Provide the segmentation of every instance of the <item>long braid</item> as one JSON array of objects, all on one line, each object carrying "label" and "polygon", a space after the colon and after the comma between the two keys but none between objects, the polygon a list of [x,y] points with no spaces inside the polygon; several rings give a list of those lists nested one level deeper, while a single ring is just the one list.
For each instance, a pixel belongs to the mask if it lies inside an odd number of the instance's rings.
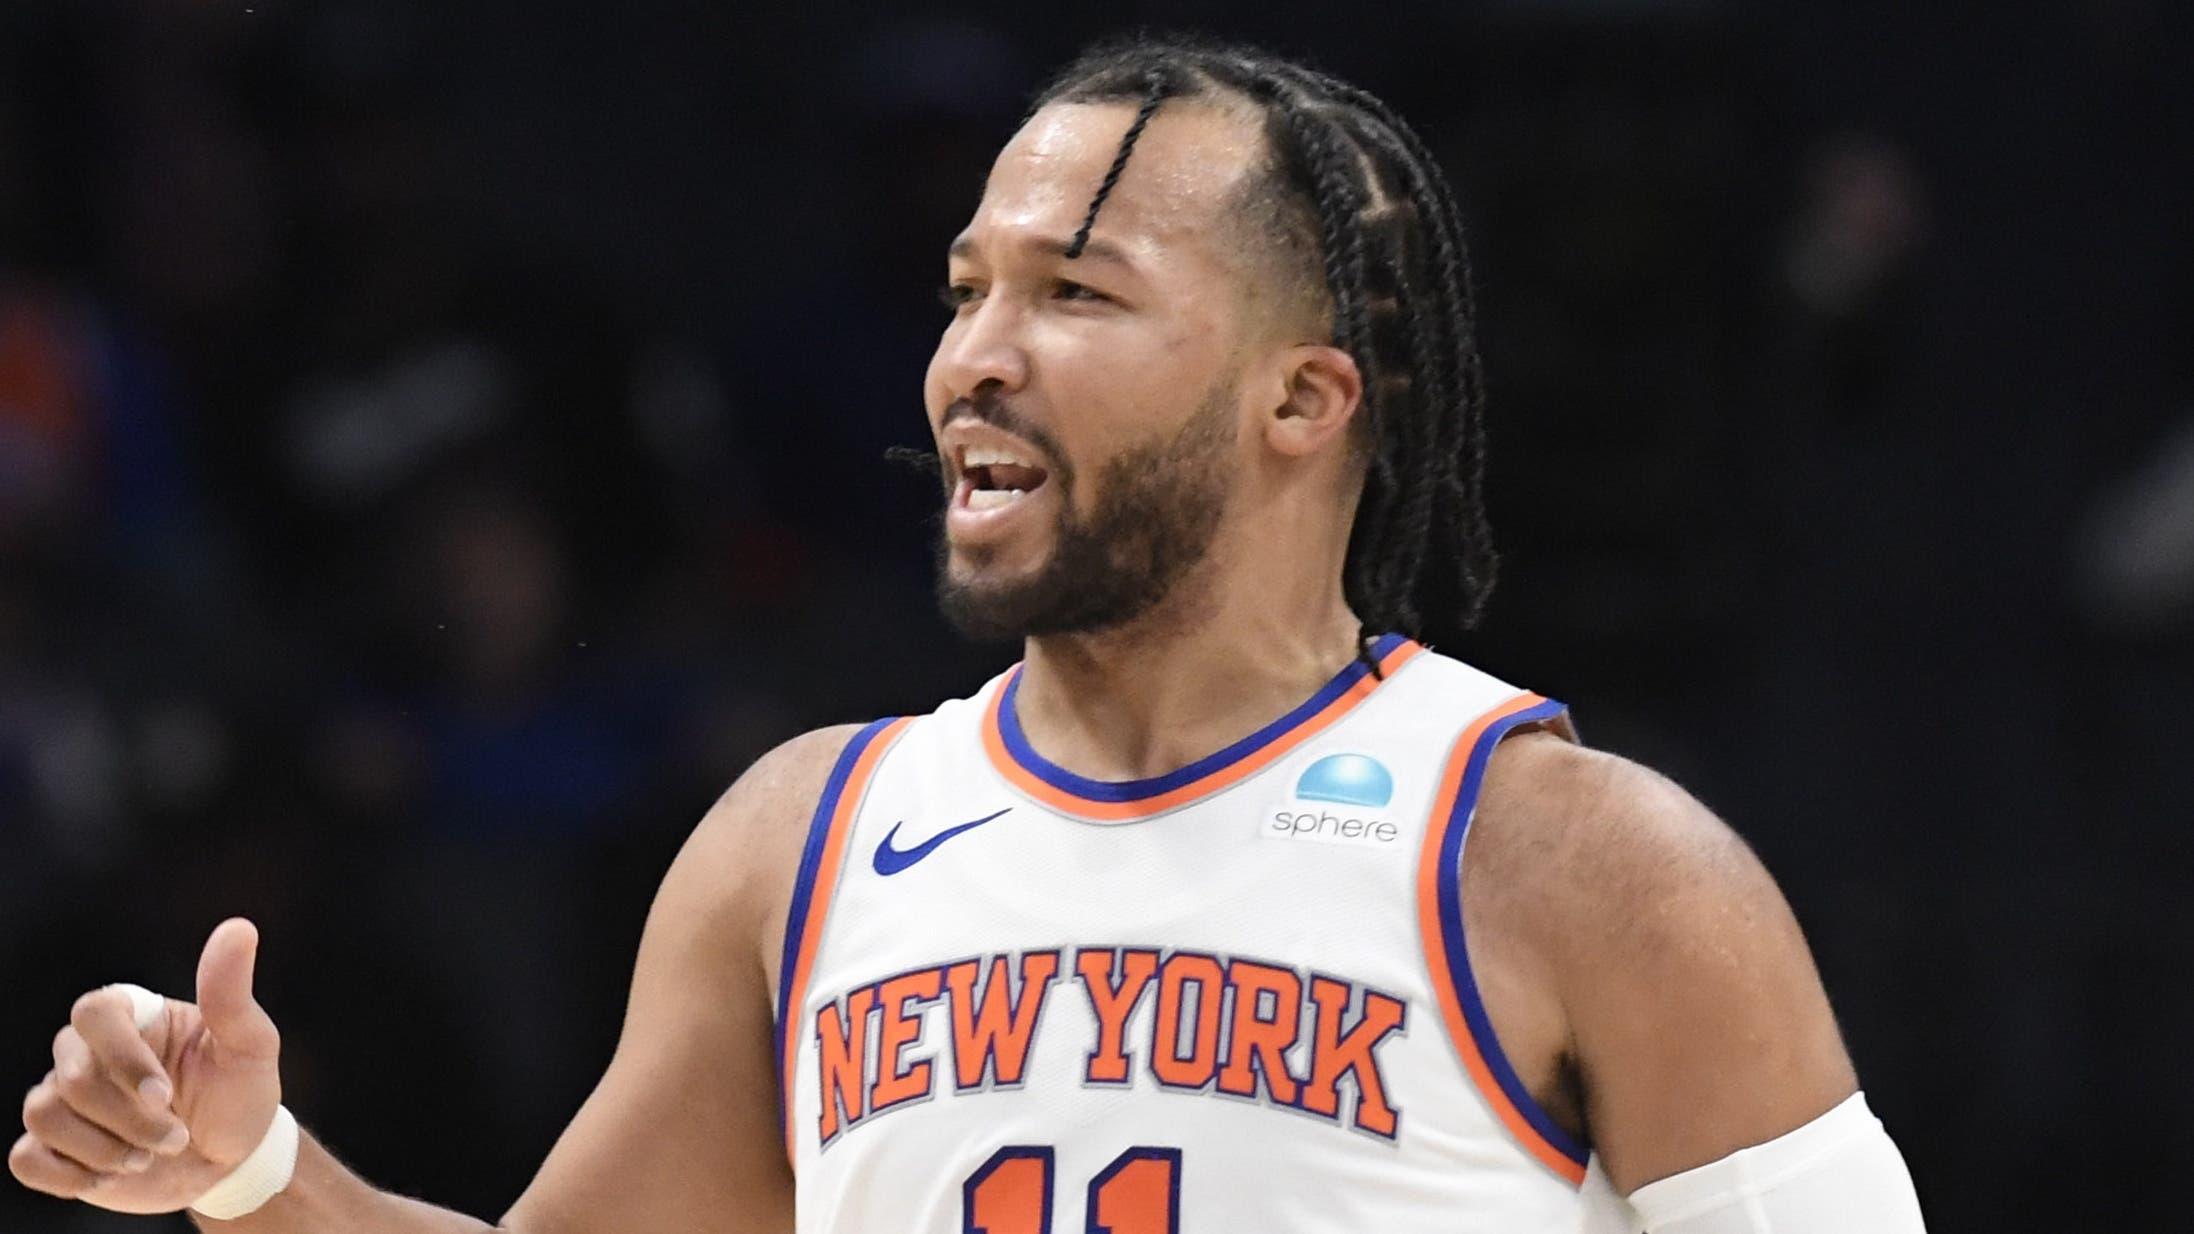
[{"label": "long braid", "polygon": [[1262,112],[1271,156],[1267,187],[1282,216],[1301,220],[1317,247],[1316,277],[1331,308],[1332,342],[1354,357],[1363,378],[1362,414],[1367,442],[1365,482],[1344,568],[1344,590],[1366,629],[1360,644],[1368,661],[1372,630],[1419,633],[1433,566],[1451,571],[1456,603],[1442,624],[1472,626],[1482,611],[1497,568],[1484,506],[1484,376],[1474,339],[1475,296],[1456,196],[1424,141],[1385,103],[1359,87],[1252,48],[1142,36],[1091,50],[1041,92],[1032,111],[1053,102],[1139,102],[1138,111],[1069,251],[1079,253],[1152,113],[1164,99],[1235,95]]},{"label": "long braid", "polygon": [[[1369,305],[1368,272],[1361,218],[1368,193],[1355,179],[1354,159],[1329,119],[1298,107],[1282,114],[1309,162],[1317,185],[1316,203],[1319,216],[1325,280],[1334,302],[1335,342],[1357,359],[1367,393],[1384,389],[1387,359],[1374,336]],[[1364,410],[1374,441],[1385,437],[1385,420],[1389,411],[1381,399],[1366,397]],[[1396,482],[1393,460],[1382,451],[1374,451],[1371,466],[1381,491]],[[1367,515],[1364,521],[1376,528],[1380,521]]]},{"label": "long braid", "polygon": [[[1437,160],[1413,128],[1377,96],[1340,80],[1306,71],[1334,95],[1378,119],[1382,138],[1398,142],[1402,151],[1395,164],[1421,183],[1420,193],[1434,205],[1427,213],[1433,234],[1435,276],[1447,300],[1461,309],[1459,315],[1442,315],[1442,325],[1452,333],[1465,407],[1482,408],[1485,395],[1482,362],[1471,328],[1476,318],[1475,288],[1461,231],[1461,214],[1455,193]],[[1457,417],[1443,449],[1462,459],[1462,464],[1441,478],[1448,500],[1440,505],[1449,521],[1448,529],[1465,550],[1457,556],[1464,596],[1471,597],[1466,618],[1474,623],[1493,584],[1497,561],[1484,515],[1484,463],[1486,447],[1483,415]]]},{"label": "long braid", "polygon": [[1351,590],[1367,595],[1399,596],[1400,603],[1387,605],[1381,624],[1413,629],[1418,624],[1414,606],[1397,583],[1398,551],[1406,555],[1407,547],[1394,544],[1393,498],[1404,484],[1396,451],[1383,447],[1409,426],[1388,423],[1396,417],[1394,382],[1409,380],[1408,374],[1390,374],[1391,349],[1381,345],[1376,324],[1381,314],[1371,287],[1372,264],[1367,261],[1364,218],[1372,192],[1359,153],[1337,118],[1297,92],[1280,116],[1313,171],[1327,286],[1334,301],[1335,343],[1357,358],[1366,394],[1363,407],[1373,448],[1357,526],[1362,548],[1350,555]]},{"label": "long braid", "polygon": [[[1313,71],[1292,66],[1292,76],[1343,101],[1373,122],[1359,125],[1361,139],[1383,150],[1389,163],[1407,179],[1406,196],[1432,206],[1421,213],[1430,233],[1429,271],[1447,302],[1461,307],[1461,314],[1432,314],[1452,353],[1452,363],[1465,407],[1483,406],[1482,368],[1469,325],[1475,318],[1475,306],[1455,196],[1436,159],[1411,127],[1387,105],[1367,91]],[[1448,418],[1428,418],[1427,428],[1443,431],[1426,448],[1441,457],[1460,459],[1462,465],[1444,470],[1417,494],[1428,503],[1410,511],[1409,526],[1443,533],[1464,550],[1455,555],[1465,597],[1473,597],[1465,616],[1474,620],[1492,583],[1495,559],[1483,515],[1483,423],[1480,415]],[[1435,529],[1428,524],[1436,511],[1443,525]],[[1440,374],[1448,365],[1435,363],[1427,371]],[[1432,394],[1435,406],[1444,401],[1441,395]]]},{"label": "long braid", "polygon": [[[1453,321],[1438,310],[1438,288],[1419,288],[1417,268],[1426,258],[1410,240],[1420,212],[1415,202],[1422,199],[1422,184],[1409,184],[1392,206],[1395,232],[1394,315],[1406,330],[1411,372],[1418,386],[1409,393],[1421,408],[1450,406],[1455,394],[1448,359],[1452,356]],[[1407,469],[1408,479],[1397,489],[1397,506],[1392,526],[1395,533],[1382,555],[1396,581],[1419,578],[1432,540],[1433,520],[1446,488],[1441,479],[1455,450],[1446,437],[1458,418],[1418,414],[1392,439],[1406,450],[1395,466]],[[1414,621],[1418,617],[1408,585],[1398,582],[1394,590],[1407,601],[1400,611],[1404,619]],[[1367,144],[1377,146],[1385,135],[1372,126],[1360,123],[1354,126]]]}]

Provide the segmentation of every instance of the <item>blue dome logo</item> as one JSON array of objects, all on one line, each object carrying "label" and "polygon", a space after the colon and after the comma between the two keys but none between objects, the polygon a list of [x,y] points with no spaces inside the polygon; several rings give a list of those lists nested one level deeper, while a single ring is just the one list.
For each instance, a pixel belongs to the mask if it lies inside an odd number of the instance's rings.
[{"label": "blue dome logo", "polygon": [[1325,757],[1312,764],[1298,780],[1295,792],[1299,799],[1377,808],[1388,805],[1393,793],[1393,782],[1390,772],[1378,761],[1360,754],[1338,754]]}]

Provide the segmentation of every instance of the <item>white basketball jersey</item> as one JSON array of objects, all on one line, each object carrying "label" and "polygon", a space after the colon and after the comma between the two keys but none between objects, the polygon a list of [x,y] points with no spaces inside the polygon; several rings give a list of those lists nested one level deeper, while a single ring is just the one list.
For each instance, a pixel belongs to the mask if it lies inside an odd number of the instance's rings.
[{"label": "white basketball jersey", "polygon": [[816,809],[787,928],[777,1023],[799,1234],[1523,1234],[1627,1231],[1631,1221],[1586,1150],[1537,1107],[1496,1044],[1471,973],[1458,888],[1462,848],[1488,754],[1507,731],[1557,717],[1561,707],[1392,635],[1373,646],[1382,674],[1355,663],[1288,715],[1232,746],[1169,775],[1128,783],[1090,781],[1044,760],[1025,740],[1014,710],[1018,668],[925,717],[877,722],[848,744]]}]

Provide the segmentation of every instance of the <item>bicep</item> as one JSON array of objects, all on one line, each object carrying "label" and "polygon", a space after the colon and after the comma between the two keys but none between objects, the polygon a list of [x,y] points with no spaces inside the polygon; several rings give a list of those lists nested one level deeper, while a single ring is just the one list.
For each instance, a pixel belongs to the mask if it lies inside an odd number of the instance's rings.
[{"label": "bicep", "polygon": [[1563,993],[1593,1141],[1612,1182],[1624,1192],[1781,1136],[1819,1116],[1855,1091],[1856,1078],[1805,940],[1782,893],[1754,854],[1731,830],[1672,783],[1626,763],[1610,775],[1590,844],[1578,864],[1595,906],[1570,920],[1583,923],[1567,959]]},{"label": "bicep", "polygon": [[783,870],[797,848],[799,820],[844,738],[834,729],[796,740],[759,763],[706,817],[664,878],[643,935],[623,1031],[611,1066],[503,1224],[524,1234],[589,1234],[606,1228],[638,1234],[747,1234],[792,1228],[792,1179],[781,1135],[771,1000],[763,957]]}]

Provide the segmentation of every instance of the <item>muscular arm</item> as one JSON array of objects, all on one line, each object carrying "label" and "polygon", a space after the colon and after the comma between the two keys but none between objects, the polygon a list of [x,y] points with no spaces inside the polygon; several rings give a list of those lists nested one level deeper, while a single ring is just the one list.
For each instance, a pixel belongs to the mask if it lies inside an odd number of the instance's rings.
[{"label": "muscular arm", "polygon": [[[497,1227],[372,1189],[307,1137],[292,1185],[258,1212],[232,1223],[193,1217],[210,1234],[469,1234],[496,1229],[518,1234],[740,1234],[791,1229],[791,1175],[782,1150],[770,995],[789,879],[813,802],[852,729],[829,729],[794,740],[757,763],[705,817],[665,877],[644,931],[621,1041],[606,1073],[525,1193]],[[433,1128],[421,1127],[417,1151],[439,1152]]]},{"label": "muscular arm", "polygon": [[1734,832],[1673,783],[1633,763],[1541,735],[1522,735],[1497,750],[1470,842],[1464,898],[1474,943],[1482,926],[1491,948],[1488,997],[1497,1026],[1551,1112],[1585,1128],[1612,1183],[1623,1193],[1768,1141],[1810,1122],[1856,1090],[1856,1078],[1804,939],[1778,887]]}]

